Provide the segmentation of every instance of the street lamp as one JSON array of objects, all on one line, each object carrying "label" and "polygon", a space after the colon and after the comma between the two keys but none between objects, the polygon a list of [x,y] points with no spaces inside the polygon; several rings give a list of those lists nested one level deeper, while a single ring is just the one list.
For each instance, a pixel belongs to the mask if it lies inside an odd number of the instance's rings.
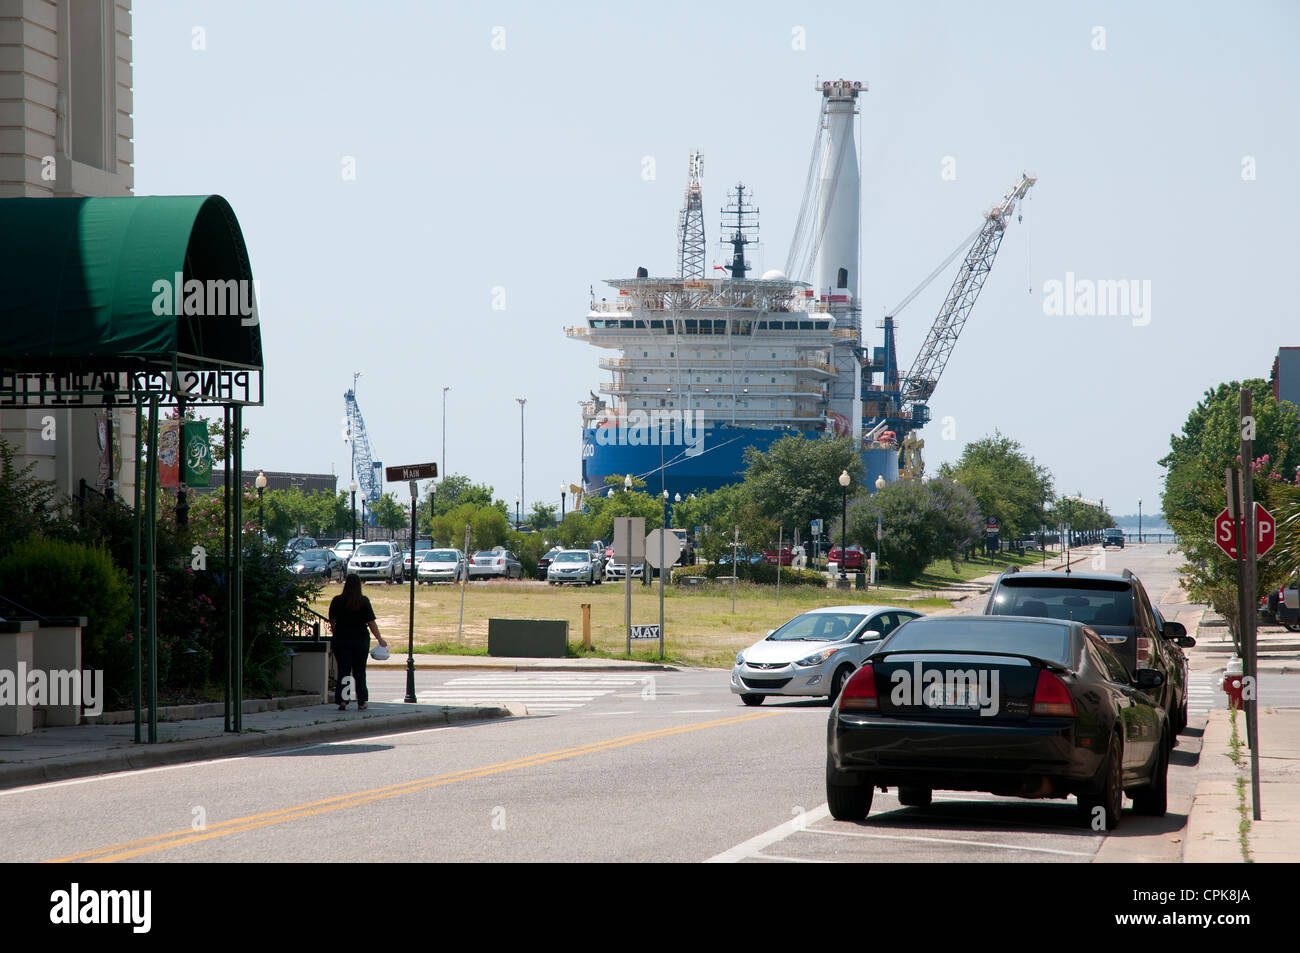
[{"label": "street lamp", "polygon": [[567,488],[567,484],[563,483],[561,485],[561,522],[563,522],[565,515],[565,499]]},{"label": "street lamp", "polygon": [[354,479],[350,482],[349,487],[351,494],[351,505],[352,527],[351,535],[352,549],[352,554],[355,555],[356,543],[356,493],[359,487],[358,482]]},{"label": "street lamp", "polygon": [[446,415],[446,398],[447,392],[452,388],[448,385],[442,388],[443,397],[442,432],[442,448],[441,469],[444,480],[447,474],[445,461]]},{"label": "street lamp", "polygon": [[840,579],[846,579],[847,575],[845,565],[847,561],[847,493],[851,480],[845,469],[837,479],[842,489],[842,540],[840,566]]},{"label": "street lamp", "polygon": [[612,486],[608,491],[607,498],[612,499],[615,495],[615,491]]},{"label": "street lamp", "polygon": [[521,526],[521,518],[520,514],[521,498],[517,495],[515,499],[516,507],[516,531],[520,530]]},{"label": "street lamp", "polygon": [[623,485],[625,492],[631,491],[633,484],[633,480],[631,474],[626,474]]},{"label": "street lamp", "polygon": [[875,483],[875,487],[877,491],[883,490],[886,486],[886,482],[883,475],[878,475]]},{"label": "street lamp", "polygon": [[524,407],[526,403],[526,398],[515,398],[520,407],[521,443],[521,487],[519,497],[517,502],[522,501],[525,495],[524,490],[525,469],[524,464]]},{"label": "street lamp", "polygon": [[1142,541],[1141,520],[1141,514],[1142,500],[1139,496],[1138,501],[1139,514],[1138,533],[1138,539],[1139,545]]},{"label": "street lamp", "polygon": [[267,485],[267,479],[263,471],[259,470],[258,474],[255,480],[255,486],[257,490],[259,509],[259,538],[264,538],[263,499],[263,493]]}]

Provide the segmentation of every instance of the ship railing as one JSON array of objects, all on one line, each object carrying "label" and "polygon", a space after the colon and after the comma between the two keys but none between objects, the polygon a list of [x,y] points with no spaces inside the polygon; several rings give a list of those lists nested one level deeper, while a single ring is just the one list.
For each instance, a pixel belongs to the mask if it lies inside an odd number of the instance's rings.
[{"label": "ship railing", "polygon": [[775,384],[740,384],[714,383],[694,386],[689,390],[665,391],[665,385],[642,382],[602,382],[598,387],[599,392],[617,396],[637,396],[673,398],[687,394],[696,401],[725,396],[734,396],[742,398],[748,395],[796,395],[825,396],[825,392],[820,386],[803,383]]}]

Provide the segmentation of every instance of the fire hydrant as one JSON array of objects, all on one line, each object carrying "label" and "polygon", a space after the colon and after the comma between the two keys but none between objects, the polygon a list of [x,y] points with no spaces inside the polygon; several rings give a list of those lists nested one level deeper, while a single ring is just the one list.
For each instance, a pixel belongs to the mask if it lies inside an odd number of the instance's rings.
[{"label": "fire hydrant", "polygon": [[1233,657],[1226,666],[1221,685],[1222,689],[1227,695],[1230,709],[1240,709],[1243,705],[1242,691],[1243,683],[1243,666],[1241,658]]}]

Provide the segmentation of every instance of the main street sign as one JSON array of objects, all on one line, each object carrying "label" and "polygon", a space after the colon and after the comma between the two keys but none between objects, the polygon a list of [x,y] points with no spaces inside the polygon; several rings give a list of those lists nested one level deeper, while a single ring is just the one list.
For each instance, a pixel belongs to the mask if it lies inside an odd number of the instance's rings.
[{"label": "main street sign", "polygon": [[393,466],[385,468],[386,482],[396,482],[436,478],[438,474],[438,468],[436,463],[424,463],[415,465]]},{"label": "main street sign", "polygon": [[[1237,521],[1233,519],[1228,508],[1224,507],[1214,519],[1214,540],[1223,552],[1235,561],[1238,557],[1237,542],[1239,535],[1239,527]],[[1256,502],[1254,506],[1256,533],[1256,556],[1262,556],[1271,550],[1275,542],[1275,522],[1270,512],[1261,504]]]}]

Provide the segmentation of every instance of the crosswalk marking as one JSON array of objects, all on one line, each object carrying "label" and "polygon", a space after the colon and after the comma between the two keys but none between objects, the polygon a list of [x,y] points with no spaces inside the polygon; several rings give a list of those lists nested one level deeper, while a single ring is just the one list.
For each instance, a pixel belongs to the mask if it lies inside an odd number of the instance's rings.
[{"label": "crosswalk marking", "polygon": [[1221,688],[1221,672],[1189,672],[1187,689],[1188,697],[1188,714],[1208,714],[1211,710],[1227,707],[1227,698]]},{"label": "crosswalk marking", "polygon": [[444,705],[460,704],[521,703],[532,712],[558,712],[579,708],[598,698],[622,690],[641,689],[652,683],[652,676],[602,673],[579,674],[569,673],[542,673],[520,674],[482,673],[450,679],[438,687],[417,692],[417,699],[421,702]]}]

